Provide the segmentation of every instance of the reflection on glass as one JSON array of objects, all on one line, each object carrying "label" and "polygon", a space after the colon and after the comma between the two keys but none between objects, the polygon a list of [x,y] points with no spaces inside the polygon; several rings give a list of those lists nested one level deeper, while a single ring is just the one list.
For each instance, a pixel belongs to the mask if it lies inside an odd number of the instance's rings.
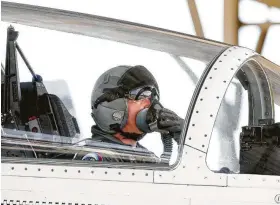
[{"label": "reflection on glass", "polygon": [[[40,75],[43,81],[33,77],[25,66],[25,62],[18,56],[18,66],[22,99],[19,105],[20,114],[19,127],[11,127],[11,121],[7,120],[2,124],[2,156],[4,161],[37,161],[48,163],[85,163],[89,162],[116,163],[123,162],[163,164],[173,164],[178,156],[178,150],[182,127],[196,82],[189,80],[190,72],[196,68],[195,75],[198,80],[205,67],[205,64],[189,59],[171,55],[164,53],[108,41],[48,31],[20,26],[15,27],[23,34],[17,41],[33,68],[35,73]],[[53,41],[43,41],[39,44],[30,44],[30,38],[35,41],[45,37]],[[190,71],[185,70],[183,66],[189,67]],[[12,53],[13,49],[7,49],[8,53]],[[32,37],[28,35],[32,30]]]},{"label": "reflection on glass", "polygon": [[280,92],[279,88],[280,82],[280,70],[278,66],[261,57],[251,58],[246,64],[245,63],[232,81],[228,88],[219,110],[215,123],[210,142],[207,158],[207,164],[210,169],[215,172],[248,174],[269,175],[280,175],[280,145],[279,100]]},{"label": "reflection on glass", "polygon": [[224,169],[228,169],[234,172],[239,172],[239,137],[241,130],[241,126],[248,124],[248,103],[247,92],[243,88],[238,79],[234,78],[230,85],[222,102],[215,124],[212,134],[208,154],[207,159],[207,163],[210,169],[214,171],[219,171]]}]

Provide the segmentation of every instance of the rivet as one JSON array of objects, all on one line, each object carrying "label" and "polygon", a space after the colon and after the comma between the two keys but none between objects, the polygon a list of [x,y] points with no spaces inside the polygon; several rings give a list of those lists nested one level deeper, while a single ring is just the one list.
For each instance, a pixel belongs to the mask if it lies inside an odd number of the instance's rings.
[{"label": "rivet", "polygon": [[66,172],[67,172],[67,169],[63,170]]},{"label": "rivet", "polygon": [[12,170],[14,170],[14,167],[11,167]]}]

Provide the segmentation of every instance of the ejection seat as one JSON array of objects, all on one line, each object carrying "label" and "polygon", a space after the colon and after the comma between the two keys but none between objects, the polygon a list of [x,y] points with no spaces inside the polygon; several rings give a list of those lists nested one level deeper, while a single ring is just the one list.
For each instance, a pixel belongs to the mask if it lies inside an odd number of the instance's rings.
[{"label": "ejection seat", "polygon": [[[20,105],[21,109],[21,120],[24,122],[29,122],[31,116],[35,116],[39,114],[40,116],[40,122],[42,133],[47,134],[53,134],[53,129],[49,129],[52,127],[57,127],[57,133],[56,134],[67,137],[74,137],[78,133],[80,133],[80,131],[75,117],[72,116],[60,98],[56,94],[45,93],[41,95],[36,87],[36,83],[32,82],[20,82],[21,92],[21,101]],[[52,112],[53,116],[50,116]],[[50,117],[50,120],[46,119]]]},{"label": "ejection seat", "polygon": [[[16,41],[19,33],[11,26],[9,26],[7,34],[6,61],[5,70],[3,65],[2,67],[1,84],[2,89],[1,96],[2,94],[1,105],[1,122],[2,130],[5,129],[24,131],[28,142],[30,141],[28,134],[28,132],[39,133],[53,135],[57,135],[65,137],[74,137],[81,132],[80,131],[75,117],[71,115],[62,101],[57,95],[48,93],[41,76],[35,74]],[[31,82],[20,82],[19,73],[17,63],[17,59],[16,50],[20,54],[23,60],[30,71],[33,78]],[[36,153],[29,147],[25,149],[24,154],[15,148],[1,148],[1,156],[29,156],[34,154],[37,157]]]}]

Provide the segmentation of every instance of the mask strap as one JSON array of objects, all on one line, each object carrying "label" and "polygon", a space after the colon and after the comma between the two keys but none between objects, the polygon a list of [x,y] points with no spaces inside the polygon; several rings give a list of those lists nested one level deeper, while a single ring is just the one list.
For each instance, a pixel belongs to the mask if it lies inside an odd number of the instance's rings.
[{"label": "mask strap", "polygon": [[151,88],[149,87],[144,87],[140,89],[135,97],[136,101],[138,99],[141,94],[145,91],[151,91]]},{"label": "mask strap", "polygon": [[104,94],[103,94],[98,98],[97,99],[94,104],[94,108],[96,109],[99,104],[106,101],[106,102],[110,102],[123,97],[125,94],[125,90],[120,87],[116,87],[118,88],[107,88],[103,89]]}]

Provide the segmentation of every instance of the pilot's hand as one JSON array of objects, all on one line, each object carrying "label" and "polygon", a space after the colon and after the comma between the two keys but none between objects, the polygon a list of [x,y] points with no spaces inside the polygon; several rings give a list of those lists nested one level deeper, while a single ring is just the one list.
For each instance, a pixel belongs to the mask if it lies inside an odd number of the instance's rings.
[{"label": "pilot's hand", "polygon": [[167,131],[172,135],[176,133],[180,133],[182,130],[184,122],[185,121],[181,118],[174,112],[170,110],[165,108],[161,108],[158,113],[158,118],[157,120],[158,128],[161,130]]}]

